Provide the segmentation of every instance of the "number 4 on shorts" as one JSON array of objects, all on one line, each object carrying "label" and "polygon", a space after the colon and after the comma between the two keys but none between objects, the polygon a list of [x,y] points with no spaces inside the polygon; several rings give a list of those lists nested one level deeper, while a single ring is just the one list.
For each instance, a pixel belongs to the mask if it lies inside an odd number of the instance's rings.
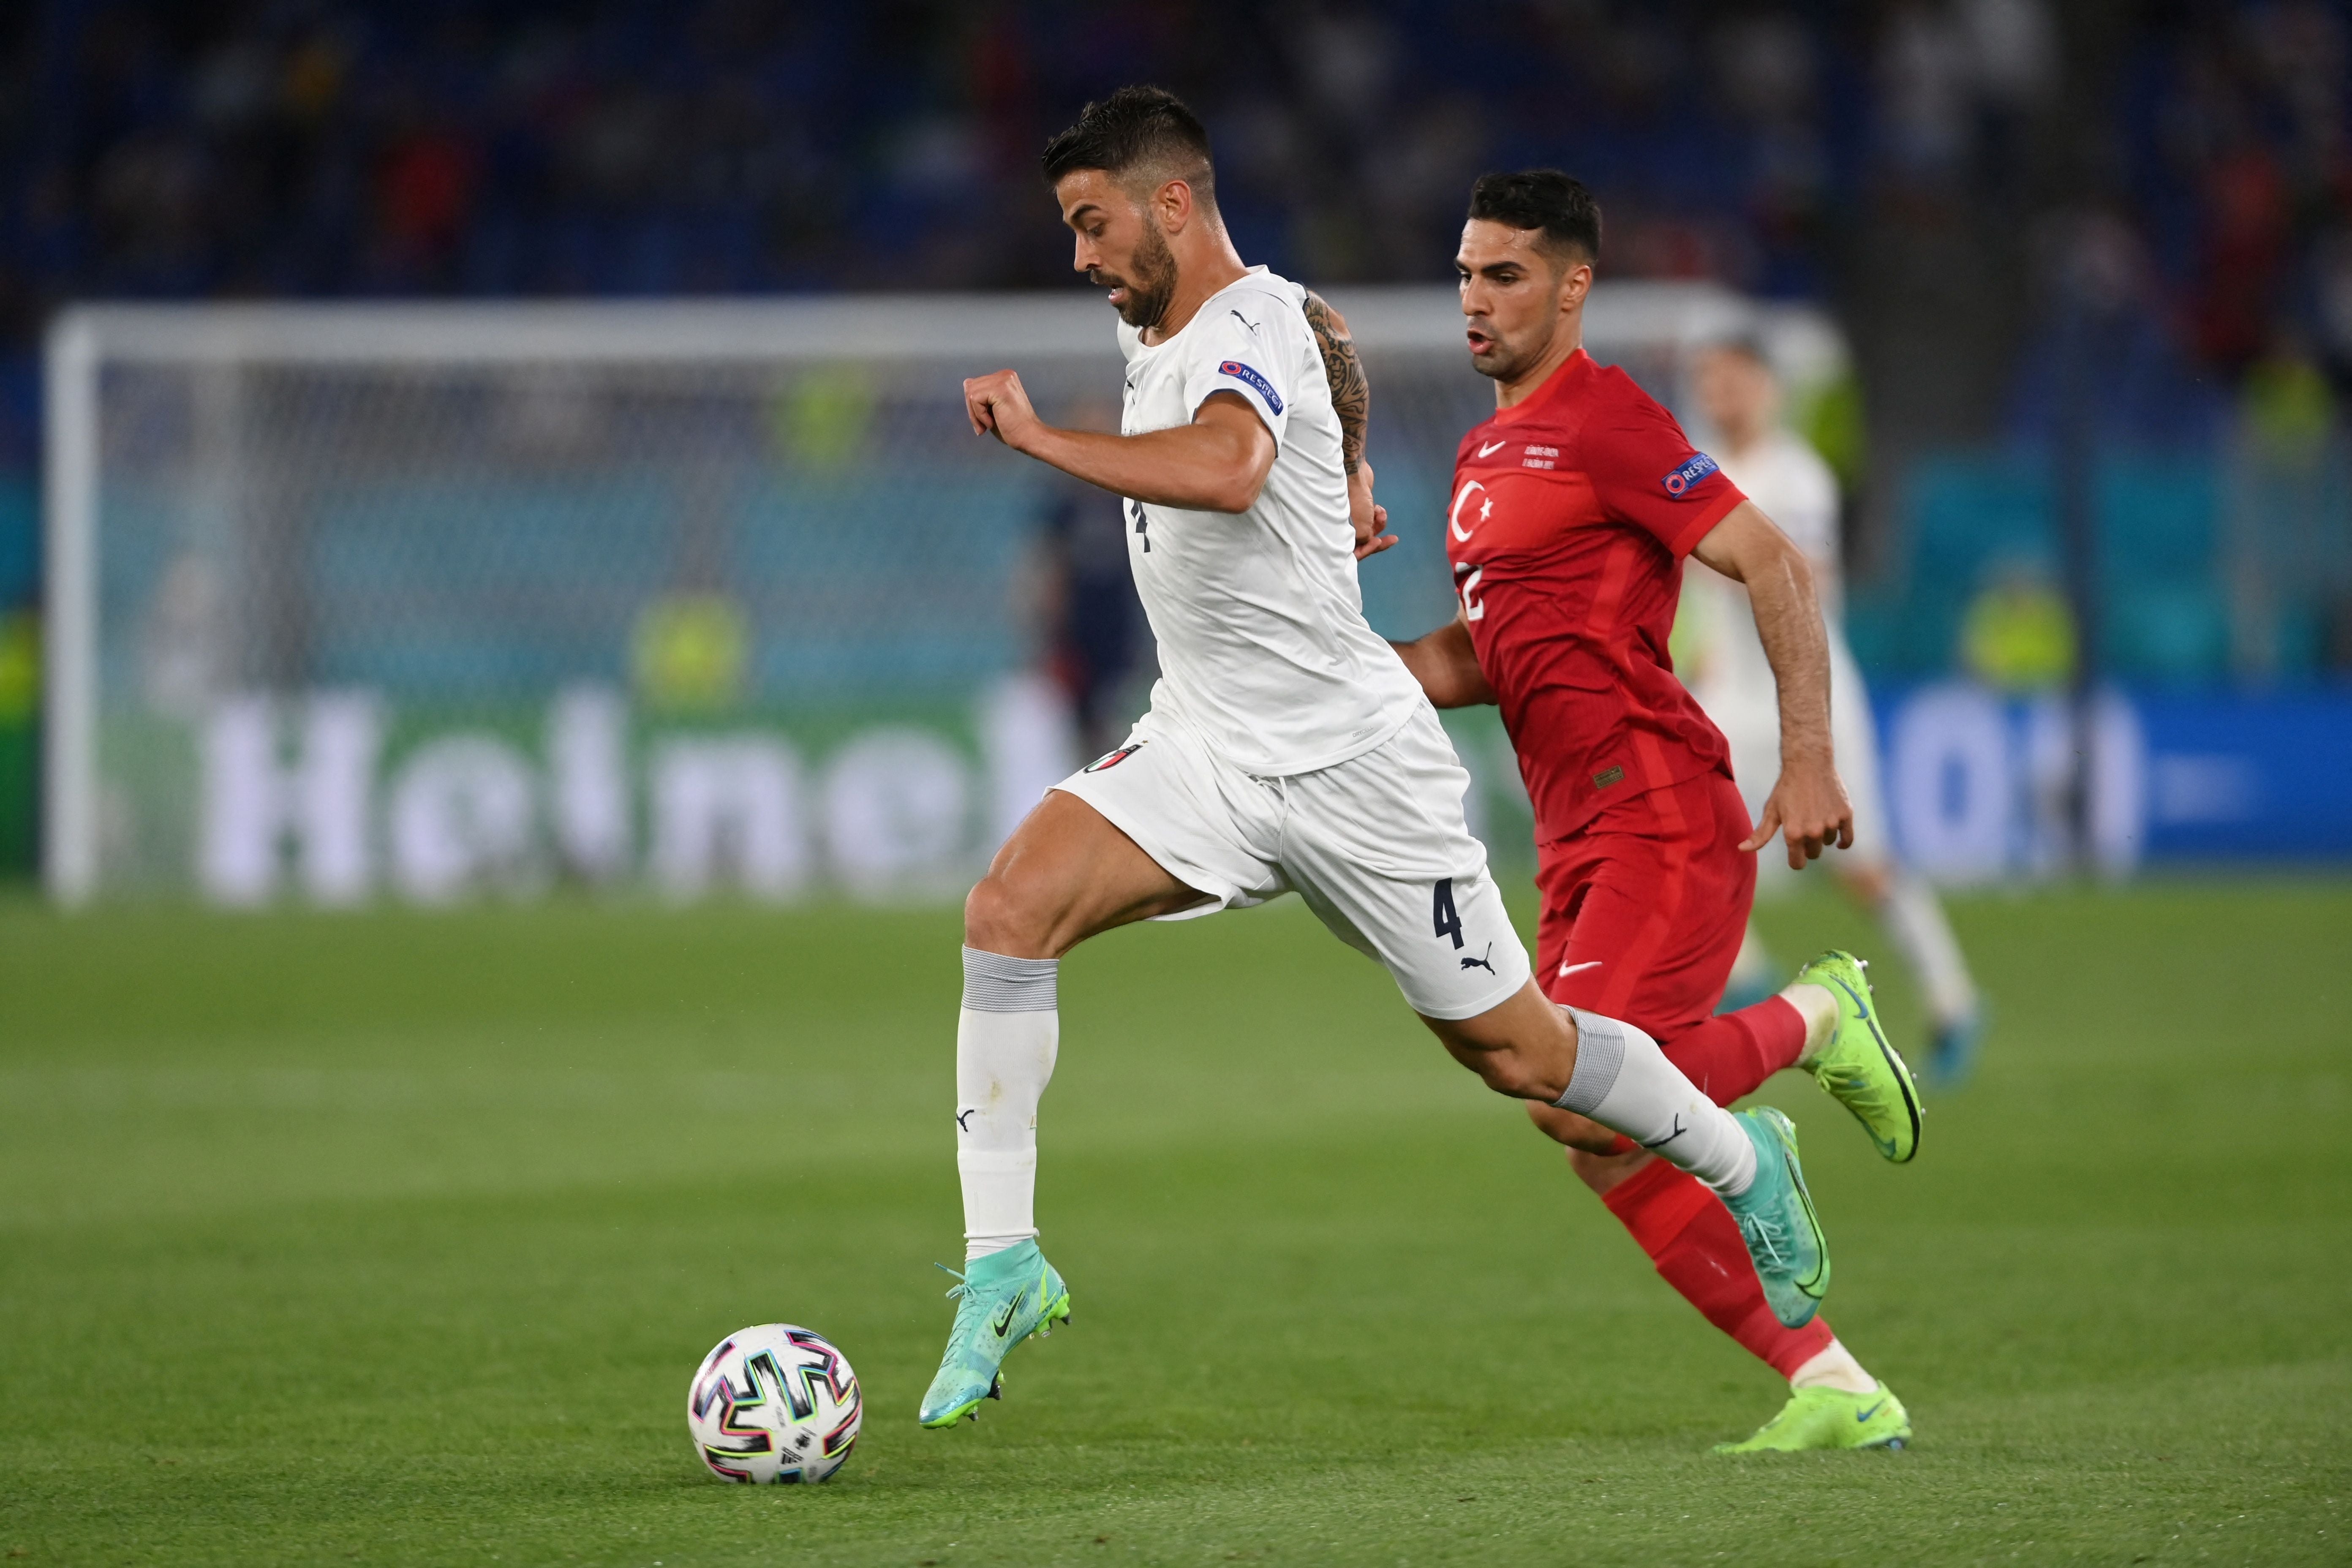
[{"label": "number 4 on shorts", "polygon": [[1458,950],[1465,946],[1461,921],[1454,903],[1452,878],[1435,882],[1433,892],[1433,916],[1435,935],[1442,938],[1450,938],[1454,948]]}]

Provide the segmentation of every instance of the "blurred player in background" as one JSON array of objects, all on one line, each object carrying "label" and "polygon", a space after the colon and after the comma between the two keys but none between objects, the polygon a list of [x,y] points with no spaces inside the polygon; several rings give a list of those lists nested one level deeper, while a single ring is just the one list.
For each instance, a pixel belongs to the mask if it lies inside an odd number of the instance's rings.
[{"label": "blurred player in background", "polygon": [[[1802,1067],[1861,1121],[1884,1157],[1906,1162],[1916,1150],[1919,1109],[1904,1065],[1877,1028],[1867,980],[1851,954],[1825,952],[1781,994],[1736,1013],[1714,1016],[1746,926],[1758,851],[1782,833],[1791,868],[1851,840],[1850,815],[1832,752],[1824,627],[1803,555],[1623,372],[1596,363],[1581,348],[1581,314],[1601,242],[1599,208],[1583,184],[1554,170],[1484,176],[1475,186],[1457,261],[1472,364],[1496,383],[1496,413],[1460,442],[1445,529],[1459,604],[1454,622],[1398,650],[1438,707],[1498,702],[1538,817],[1538,977],[1554,1002],[1625,1018],[1659,1038],[1671,1060],[1726,1106],[1783,1068]],[[1874,1447],[1908,1440],[1908,1415],[1818,1319],[1799,1325],[1776,1313],[1731,1218],[1689,1176],[1565,1108],[1531,1103],[1530,1115],[1650,1256],[1660,1273],[1720,1329],[1791,1381],[1785,1410],[1735,1450]],[[1674,676],[1666,649],[1686,555],[1749,587],[1787,746],[1753,833],[1720,736]]]},{"label": "blurred player in background", "polygon": [[[1780,385],[1759,347],[1745,342],[1718,344],[1701,353],[1695,369],[1698,408],[1722,437],[1717,454],[1724,474],[1762,509],[1804,553],[1812,569],[1825,616],[1831,673],[1832,735],[1853,813],[1853,847],[1830,862],[1837,881],[1876,915],[1885,933],[1908,960],[1925,992],[1934,1033],[1929,1072],[1948,1083],[1964,1076],[1972,1059],[1981,1017],[1978,993],[1952,930],[1932,889],[1896,859],[1879,779],[1877,742],[1867,690],[1843,634],[1838,489],[1830,468],[1814,450],[1781,423]],[[1733,774],[1750,810],[1759,812],[1780,767],[1780,730],[1776,684],[1746,588],[1702,563],[1686,579],[1675,643],[1685,682],[1730,745]],[[1735,999],[1769,988],[1771,962],[1751,926],[1729,986]]]},{"label": "blurred player in background", "polygon": [[1787,1322],[1810,1321],[1831,1270],[1786,1119],[1768,1109],[1730,1115],[1683,1075],[1641,1029],[1596,1012],[1572,1013],[1544,998],[1461,808],[1468,778],[1414,678],[1364,620],[1355,563],[1363,538],[1348,470],[1360,449],[1363,403],[1326,362],[1333,343],[1299,286],[1241,261],[1218,215],[1207,132],[1172,94],[1133,87],[1092,105],[1048,146],[1043,162],[1083,270],[1118,312],[1126,386],[1120,435],[1057,428],[1041,420],[1012,370],[964,383],[971,430],[1127,500],[1129,561],[1160,652],[1151,707],[1120,746],[1058,784],[1016,829],[968,899],[956,1060],[958,1164],[964,1199],[967,1266],[945,1354],[920,1407],[924,1426],[950,1426],[992,1394],[1009,1349],[1070,1314],[1070,1290],[1039,1250],[1034,1215],[1037,1109],[1058,1053],[1058,961],[1088,936],[1136,921],[1200,914],[1297,892],[1335,934],[1380,962],[1448,1051],[1498,1092],[1562,1106],[1652,1148],[1700,1180]]}]

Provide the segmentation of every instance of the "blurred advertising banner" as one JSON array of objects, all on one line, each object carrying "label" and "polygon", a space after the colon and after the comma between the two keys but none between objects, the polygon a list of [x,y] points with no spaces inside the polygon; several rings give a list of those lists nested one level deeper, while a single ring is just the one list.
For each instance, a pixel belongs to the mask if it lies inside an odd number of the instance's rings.
[{"label": "blurred advertising banner", "polygon": [[1079,761],[1066,704],[1047,681],[1017,675],[991,686],[971,708],[649,721],[610,688],[585,684],[562,689],[543,710],[406,712],[366,689],[323,689],[284,700],[250,692],[218,702],[193,730],[194,815],[187,851],[201,897],[218,905],[256,906],[290,896],[320,905],[349,905],[388,895],[427,905],[477,897],[535,897],[559,888],[642,888],[677,900],[729,894],[777,902],[833,891],[863,898],[958,897],[1013,823]]},{"label": "blurred advertising banner", "polygon": [[2102,694],[2087,724],[2079,723],[2071,702],[2054,696],[2017,698],[1956,682],[1881,693],[1877,702],[1886,792],[1898,841],[1911,864],[1943,881],[1962,883],[2057,874],[2075,863],[2075,755],[2089,742],[2088,858],[2107,874],[2126,874],[2146,864],[2244,861],[2297,864],[2352,861],[2352,694]]},{"label": "blurred advertising banner", "polygon": [[[1043,782],[1013,756],[1055,756],[1045,779],[1116,744],[1152,672],[1127,574],[1128,531],[1115,498],[1070,484],[969,429],[961,378],[1014,364],[1040,410],[1077,427],[1116,427],[1122,374],[1113,316],[1089,292],[707,300],[92,305],[58,313],[46,348],[40,836],[45,886],[64,905],[109,897],[433,900],[577,883],[784,897],[937,892],[982,865],[1013,794],[1033,804]],[[1381,391],[1372,416],[1382,496],[1396,516],[1424,521],[1362,574],[1365,607],[1376,628],[1413,637],[1454,614],[1439,529],[1459,435],[1492,412],[1492,388],[1465,364],[1453,289],[1349,288],[1340,300]],[[1754,305],[1713,284],[1622,282],[1596,292],[1588,328],[1593,349],[1670,395],[1692,343],[1754,330],[1798,371],[1838,363],[1835,331],[1817,310]],[[1525,854],[1515,771],[1489,725],[1478,741],[1496,844]],[[33,678],[0,625],[0,848],[10,816],[7,693]],[[1059,685],[1068,713],[1006,695]]]}]

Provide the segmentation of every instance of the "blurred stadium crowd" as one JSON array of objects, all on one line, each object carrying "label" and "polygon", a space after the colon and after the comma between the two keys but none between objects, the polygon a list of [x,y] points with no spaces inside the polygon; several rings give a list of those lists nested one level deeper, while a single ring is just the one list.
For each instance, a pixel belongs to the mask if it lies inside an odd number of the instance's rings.
[{"label": "blurred stadium crowd", "polygon": [[1613,275],[1716,278],[1754,292],[1843,298],[1866,226],[1891,223],[1949,238],[2074,201],[2113,221],[2102,262],[2144,295],[2156,347],[2189,375],[2241,374],[2290,337],[2343,385],[2352,379],[2352,74],[2345,8],[2313,0],[2262,5],[2051,5],[2044,0],[1759,6],[1580,0],[1261,5],[1218,0],[814,7],[716,0],[698,5],[75,4],[18,6],[0,58],[8,121],[0,321],[19,348],[58,300],[86,296],[695,293],[815,289],[1039,287],[1065,279],[1063,247],[1040,216],[1034,151],[1086,96],[1123,79],[1159,79],[1193,96],[1219,135],[1225,208],[1247,252],[1317,280],[1443,279],[1466,180],[1483,167],[1554,162],[1582,174],[1608,203]]},{"label": "blurred stadium crowd", "polygon": [[1703,279],[1831,308],[1854,349],[1856,420],[1830,451],[1852,489],[1854,641],[1866,664],[1900,677],[1935,675],[1963,660],[1988,604],[2045,618],[2060,563],[2049,451],[2069,418],[2087,406],[2097,443],[2098,525],[2114,602],[2097,634],[2102,664],[2130,679],[2188,685],[2305,679],[2352,667],[2352,552],[2344,411],[2352,394],[2352,6],[2344,0],[1798,0],[1780,7],[1683,0],[1357,0],[801,5],[287,0],[212,5],[40,0],[0,16],[0,732],[30,725],[40,330],[57,305],[93,298],[646,295],[1059,287],[1069,274],[1035,174],[1035,150],[1087,98],[1127,79],[1158,79],[1190,96],[1219,138],[1222,205],[1245,254],[1311,282],[1444,280],[1467,181],[1483,168],[1556,163],[1591,181],[1608,212],[1607,275]]}]

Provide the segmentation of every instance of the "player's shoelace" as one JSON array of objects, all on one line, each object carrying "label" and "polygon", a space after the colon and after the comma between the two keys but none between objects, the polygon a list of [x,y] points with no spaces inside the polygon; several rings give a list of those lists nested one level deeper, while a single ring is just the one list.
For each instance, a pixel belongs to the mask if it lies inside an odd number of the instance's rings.
[{"label": "player's shoelace", "polygon": [[958,1309],[948,1349],[942,1359],[942,1368],[950,1363],[958,1345],[966,1342],[966,1329],[977,1327],[967,1323],[967,1318],[980,1320],[985,1317],[985,1306],[968,1277],[943,1265],[934,1265],[958,1281],[945,1292],[946,1298],[958,1301]]},{"label": "player's shoelace", "polygon": [[1744,1238],[1748,1240],[1751,1253],[1759,1253],[1768,1261],[1778,1267],[1788,1267],[1795,1262],[1788,1228],[1779,1217],[1757,1214],[1739,1216],[1738,1224]]}]

